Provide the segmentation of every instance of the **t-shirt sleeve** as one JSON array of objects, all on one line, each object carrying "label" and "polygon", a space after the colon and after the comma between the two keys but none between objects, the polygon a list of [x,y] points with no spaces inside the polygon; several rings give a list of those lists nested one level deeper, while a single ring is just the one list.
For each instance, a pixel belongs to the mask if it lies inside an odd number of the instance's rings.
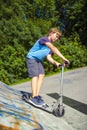
[{"label": "t-shirt sleeve", "polygon": [[53,52],[50,50],[49,54],[52,55],[53,55]]},{"label": "t-shirt sleeve", "polygon": [[45,44],[46,42],[50,42],[48,38],[46,37],[44,37],[40,39],[39,42],[41,44]]},{"label": "t-shirt sleeve", "polygon": [[[44,37],[40,39],[39,42],[40,44],[45,45],[46,42],[50,42],[51,41],[47,38],[49,37]],[[54,53],[50,50],[49,54],[53,55],[52,54]]]}]

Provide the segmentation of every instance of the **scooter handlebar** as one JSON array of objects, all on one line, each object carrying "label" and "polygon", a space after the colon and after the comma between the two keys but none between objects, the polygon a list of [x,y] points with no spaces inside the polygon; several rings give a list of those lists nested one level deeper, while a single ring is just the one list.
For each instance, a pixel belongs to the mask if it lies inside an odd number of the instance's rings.
[{"label": "scooter handlebar", "polygon": [[60,67],[68,65],[69,67],[70,63],[71,62],[66,61],[65,62],[59,65],[59,67]]}]

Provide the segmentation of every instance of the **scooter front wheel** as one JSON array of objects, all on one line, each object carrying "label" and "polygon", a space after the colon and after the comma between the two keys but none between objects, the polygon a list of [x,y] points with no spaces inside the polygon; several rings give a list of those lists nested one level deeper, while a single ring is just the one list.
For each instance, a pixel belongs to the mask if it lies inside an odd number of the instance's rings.
[{"label": "scooter front wheel", "polygon": [[25,92],[22,96],[22,100],[26,101],[26,98],[28,100],[30,98],[28,94],[26,93]]},{"label": "scooter front wheel", "polygon": [[62,112],[60,112],[60,108],[59,107],[53,110],[53,115],[57,116],[55,117],[60,117],[64,116],[65,112],[64,108],[63,107]]}]

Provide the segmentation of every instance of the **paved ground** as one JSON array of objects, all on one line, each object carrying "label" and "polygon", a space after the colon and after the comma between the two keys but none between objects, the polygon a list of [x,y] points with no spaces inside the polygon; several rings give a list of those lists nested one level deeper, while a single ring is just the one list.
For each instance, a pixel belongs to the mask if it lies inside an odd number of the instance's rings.
[{"label": "paved ground", "polygon": [[[24,84],[15,85],[12,87],[10,87],[5,84],[1,82],[0,83],[0,130],[24,130],[87,130],[87,67],[83,67],[85,68],[81,68],[67,72],[64,73],[64,97],[65,115],[62,117],[56,117],[53,115],[43,111],[35,108],[22,101],[21,97],[23,92],[30,92],[31,88],[30,87],[30,82],[22,83]],[[58,95],[60,91],[60,74],[56,74],[56,75],[48,77],[45,78],[43,86],[41,90],[41,94],[48,104],[50,104],[58,98]]]}]

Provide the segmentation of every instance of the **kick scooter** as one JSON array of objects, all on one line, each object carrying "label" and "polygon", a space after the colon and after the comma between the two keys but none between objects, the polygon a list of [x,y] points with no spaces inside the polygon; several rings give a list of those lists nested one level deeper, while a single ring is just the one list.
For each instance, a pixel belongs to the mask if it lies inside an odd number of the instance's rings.
[{"label": "kick scooter", "polygon": [[[53,110],[53,114],[58,117],[63,116],[65,112],[63,104],[63,87],[64,73],[64,69],[65,65],[63,64],[60,65],[60,66],[62,70],[61,71],[61,79],[60,88],[60,92],[59,97],[57,103],[58,101],[58,105],[56,109],[55,107]],[[64,64],[68,64],[70,63],[66,63]]]},{"label": "kick scooter", "polygon": [[[33,105],[35,107],[41,109],[54,115],[57,117],[62,117],[65,113],[64,107],[63,104],[63,87],[64,73],[64,69],[65,65],[69,65],[71,63],[66,62],[64,63],[59,65],[59,66],[61,69],[61,78],[60,91],[59,97],[57,101],[58,102],[53,102],[51,106],[49,106],[49,105],[45,103],[45,104],[41,106],[37,106]],[[30,97],[31,96],[26,93],[25,92],[22,96],[22,99],[27,103],[31,104],[32,105],[29,101]]]}]

